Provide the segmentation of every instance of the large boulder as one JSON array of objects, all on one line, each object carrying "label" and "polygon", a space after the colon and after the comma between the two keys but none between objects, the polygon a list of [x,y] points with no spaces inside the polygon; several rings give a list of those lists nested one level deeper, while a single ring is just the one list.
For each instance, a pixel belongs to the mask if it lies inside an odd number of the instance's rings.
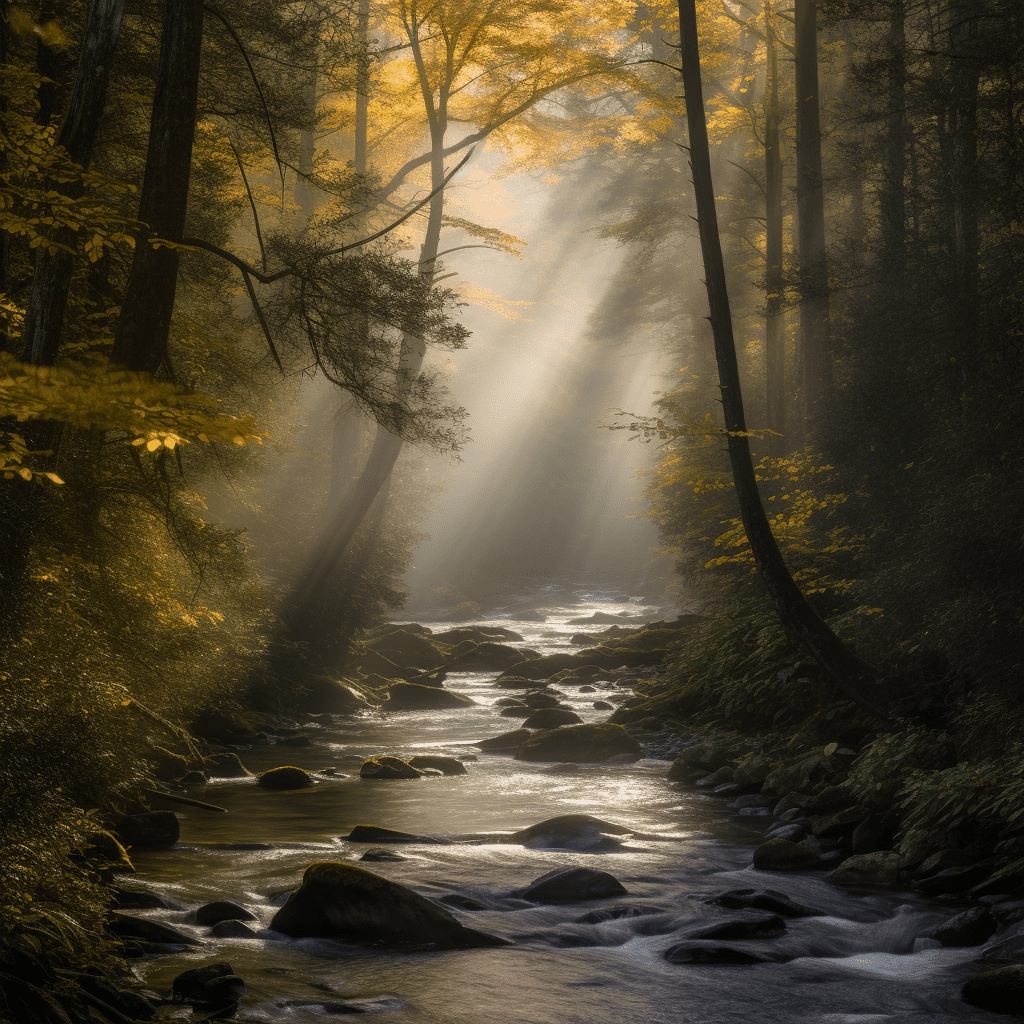
[{"label": "large boulder", "polygon": [[962,987],[961,994],[965,1002],[991,1012],[1016,1015],[1020,1015],[1024,1002],[1024,965],[1014,965],[977,975],[966,982]]},{"label": "large boulder", "polygon": [[201,905],[195,912],[196,924],[204,926],[212,926],[224,921],[231,920],[241,921],[256,920],[255,915],[241,906],[230,901],[221,900]]},{"label": "large boulder", "polygon": [[602,762],[621,754],[640,756],[643,748],[620,726],[607,723],[570,725],[535,733],[518,748],[515,755],[516,759],[529,761],[588,762]]},{"label": "large boulder", "polygon": [[301,884],[271,921],[270,928],[292,937],[326,937],[357,944],[369,944],[378,948],[427,947],[437,949],[456,949],[506,945],[504,940],[465,927],[446,910],[410,889],[358,866],[337,862],[318,862],[306,868]]},{"label": "large boulder", "polygon": [[526,740],[531,737],[531,731],[521,728],[503,733],[497,736],[477,741],[474,745],[482,750],[501,751],[515,750]]},{"label": "large boulder", "polygon": [[235,1006],[243,996],[245,991],[244,981],[235,974],[230,964],[222,962],[191,969],[177,976],[172,983],[172,1003],[189,1003],[202,1010],[220,1009]]},{"label": "large boulder", "polygon": [[514,893],[517,897],[534,903],[549,904],[615,897],[627,894],[627,890],[608,872],[585,868],[574,867],[553,870],[537,878],[527,887]]},{"label": "large boulder", "polygon": [[311,776],[303,770],[294,766],[283,766],[271,769],[260,774],[257,779],[257,784],[264,788],[274,790],[291,790],[311,787],[315,784]]},{"label": "large boulder", "polygon": [[253,773],[244,767],[237,754],[233,752],[218,752],[209,756],[205,759],[210,777],[233,778],[251,777]]},{"label": "large boulder", "polygon": [[389,697],[386,707],[390,710],[427,710],[450,709],[473,705],[477,703],[468,697],[439,687],[422,685],[413,683],[400,682],[392,684],[389,690]]},{"label": "large boulder", "polygon": [[425,635],[399,630],[395,630],[389,633],[373,638],[365,642],[365,646],[371,651],[386,658],[394,664],[404,669],[416,667],[422,670],[431,670],[439,668],[447,661],[448,651],[435,643],[433,639]]},{"label": "large boulder", "polygon": [[522,635],[505,627],[489,626],[467,626],[452,628],[439,633],[434,636],[434,640],[453,646],[468,640],[476,643],[509,641],[514,642],[520,642],[525,639]]},{"label": "large boulder", "polygon": [[583,719],[575,712],[567,708],[548,707],[534,710],[523,723],[523,728],[543,730],[556,728],[563,725],[583,723]]},{"label": "large boulder", "polygon": [[538,652],[525,649],[520,649],[491,641],[476,643],[465,641],[456,652],[456,656],[446,663],[447,669],[462,671],[491,671],[506,670],[526,660],[538,657]]},{"label": "large boulder", "polygon": [[901,876],[900,854],[892,851],[882,851],[872,853],[856,854],[848,858],[839,865],[831,875],[832,880],[843,883],[891,883],[899,881]]}]

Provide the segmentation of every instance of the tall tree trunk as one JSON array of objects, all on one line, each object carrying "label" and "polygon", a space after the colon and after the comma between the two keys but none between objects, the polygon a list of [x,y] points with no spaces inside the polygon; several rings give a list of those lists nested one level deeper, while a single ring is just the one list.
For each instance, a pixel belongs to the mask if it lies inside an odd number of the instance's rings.
[{"label": "tall tree trunk", "polygon": [[780,141],[780,122],[777,53],[778,48],[771,0],[765,0],[764,9],[767,61],[764,105],[765,111],[766,231],[766,336],[767,427],[780,436],[771,438],[770,449],[777,456],[786,454],[786,369],[784,305],[783,224],[783,174]]},{"label": "tall tree trunk", "polygon": [[898,310],[903,300],[906,253],[905,247],[907,142],[906,89],[907,76],[906,61],[905,0],[890,0],[890,18],[885,40],[886,64],[886,100],[882,182],[879,200],[881,219],[881,270],[883,284],[891,311]]},{"label": "tall tree trunk", "polygon": [[969,382],[970,366],[977,346],[979,325],[979,249],[977,165],[978,161],[977,116],[980,69],[977,53],[977,30],[978,4],[970,0],[954,0],[951,6],[948,39],[951,58],[950,169],[952,208],[954,281],[953,327],[956,339],[955,348],[958,395]]},{"label": "tall tree trunk", "polygon": [[138,239],[115,336],[112,360],[132,370],[154,373],[166,358],[168,337],[175,296],[179,258],[177,249],[167,246],[153,247],[151,237],[181,243],[185,223],[196,118],[203,21],[203,0],[166,0],[144,180],[137,218],[149,226],[149,233]]},{"label": "tall tree trunk", "polygon": [[831,387],[832,367],[828,272],[825,241],[818,65],[816,0],[795,0],[795,62],[797,197],[801,289],[800,330],[801,397],[804,429],[812,429]]},{"label": "tall tree trunk", "polygon": [[770,528],[757,488],[748,444],[722,250],[717,221],[701,81],[695,0],[679,0],[682,70],[689,140],[689,149],[706,281],[732,472],[744,525],[760,575],[786,631],[797,638],[834,680],[837,686],[863,709],[882,718],[888,717],[872,690],[877,674],[842,643],[810,606],[789,573]]},{"label": "tall tree trunk", "polygon": [[[74,162],[84,167],[89,164],[100,120],[104,109],[111,65],[116,49],[125,0],[92,0],[86,24],[76,79],[69,106],[56,141]],[[64,316],[74,265],[74,255],[61,249],[52,255],[44,245],[37,249],[32,291],[22,336],[21,359],[36,365],[53,365],[57,358]],[[73,249],[78,232],[63,230],[55,240]],[[78,182],[64,187],[65,193],[77,198],[83,190]]]}]

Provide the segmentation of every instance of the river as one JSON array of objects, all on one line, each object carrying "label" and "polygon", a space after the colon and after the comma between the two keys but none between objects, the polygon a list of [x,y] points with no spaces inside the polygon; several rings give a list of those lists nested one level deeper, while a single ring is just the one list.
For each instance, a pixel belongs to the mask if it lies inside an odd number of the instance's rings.
[{"label": "river", "polygon": [[[853,891],[831,885],[822,874],[765,874],[749,867],[766,819],[740,817],[719,799],[666,781],[668,750],[631,764],[583,767],[567,773],[474,749],[471,742],[519,726],[493,705],[510,692],[493,686],[494,673],[449,674],[446,688],[472,696],[477,705],[445,712],[380,713],[310,724],[311,747],[255,746],[239,753],[251,772],[291,763],[308,770],[335,769],[336,775],[319,774],[313,789],[271,793],[246,780],[224,779],[190,789],[188,795],[226,807],[227,815],[178,806],[182,839],[171,848],[132,851],[138,874],[127,885],[157,892],[172,908],[144,912],[202,941],[185,952],[149,957],[134,963],[148,988],[167,991],[174,976],[191,967],[226,960],[247,984],[239,1019],[310,1024],[352,1013],[388,1024],[566,1024],[784,1022],[966,1021],[988,1016],[960,1001],[961,981],[976,971],[977,949],[927,948],[914,952],[914,938],[958,908],[882,888]],[[641,834],[610,853],[531,848],[504,843],[392,846],[402,860],[362,864],[429,897],[468,896],[485,910],[449,909],[469,926],[511,940],[505,947],[459,951],[404,953],[372,951],[321,939],[287,939],[266,926],[309,862],[330,859],[358,862],[368,846],[340,839],[358,824],[449,835],[508,832],[572,811],[629,825]],[[718,922],[729,915],[705,899],[736,888],[772,888],[824,915],[790,920],[782,937],[740,945],[782,953],[791,960],[747,966],[672,965],[661,955],[699,921]],[[553,868],[576,865],[608,871],[629,891],[627,897],[554,906],[531,906],[509,894]],[[400,781],[360,780],[358,766],[365,756],[427,752],[468,756],[468,775]],[[256,915],[253,938],[214,939],[193,921],[196,907],[221,898],[239,903]],[[575,606],[551,610],[545,622],[501,621],[525,637],[521,645],[546,653],[568,650],[569,618],[599,606]],[[567,688],[565,700],[588,722],[608,717],[591,703],[614,692],[600,686],[594,694]],[[595,909],[628,908],[630,916],[595,922],[579,920]],[[427,624],[439,632],[452,624]]]}]

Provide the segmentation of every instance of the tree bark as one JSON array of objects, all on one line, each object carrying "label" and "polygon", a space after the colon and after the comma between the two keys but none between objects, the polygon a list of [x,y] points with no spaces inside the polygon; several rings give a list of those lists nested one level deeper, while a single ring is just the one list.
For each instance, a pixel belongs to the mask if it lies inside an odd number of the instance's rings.
[{"label": "tree bark", "polygon": [[695,0],[679,0],[682,70],[689,140],[689,150],[706,282],[732,472],[744,525],[761,578],[787,632],[799,640],[845,694],[867,712],[884,719],[888,717],[872,690],[878,674],[854,654],[816,614],[794,582],[782,558],[761,503],[749,451],[723,257],[717,221],[701,81]]},{"label": "tree bark", "polygon": [[770,451],[780,456],[786,453],[786,365],[785,350],[783,236],[783,199],[777,52],[778,48],[771,0],[765,0],[764,9],[766,44],[765,127],[766,216],[766,357],[767,427],[779,436],[770,438]]},{"label": "tree bark", "polygon": [[828,272],[825,242],[817,40],[817,0],[795,0],[795,61],[797,196],[801,292],[800,329],[801,399],[804,430],[812,429],[831,387],[831,335]]},{"label": "tree bark", "polygon": [[156,238],[180,243],[184,232],[195,127],[202,37],[203,0],[166,0],[144,180],[137,219],[147,224],[150,232],[138,238],[115,337],[112,360],[132,370],[154,373],[166,358],[169,331],[175,296],[179,258],[177,249],[165,245],[155,249],[150,240]]},{"label": "tree bark", "polygon": [[907,141],[906,85],[907,79],[906,61],[905,0],[890,0],[890,18],[885,40],[887,86],[885,120],[883,177],[879,201],[881,217],[881,247],[883,286],[887,292],[890,308],[897,311],[902,300],[905,278],[906,252],[905,248]]},{"label": "tree bark", "polygon": [[[76,79],[69,106],[56,141],[73,161],[84,168],[89,164],[100,120],[104,109],[111,65],[117,44],[125,0],[92,0],[86,24]],[[32,291],[22,337],[21,360],[36,365],[53,365],[57,359],[64,316],[75,260],[73,254],[62,249],[51,255],[45,246],[37,248]],[[77,232],[66,229],[59,232],[56,241],[73,248],[77,237]],[[79,182],[64,187],[66,194],[76,198],[83,192]]]}]

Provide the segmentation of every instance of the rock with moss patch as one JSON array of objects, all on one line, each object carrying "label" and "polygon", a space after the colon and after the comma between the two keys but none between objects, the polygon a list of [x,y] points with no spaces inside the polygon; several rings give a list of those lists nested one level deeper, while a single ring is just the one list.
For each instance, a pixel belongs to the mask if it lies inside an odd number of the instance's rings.
[{"label": "rock with moss patch", "polygon": [[301,884],[271,921],[270,928],[292,937],[327,937],[350,943],[371,945],[377,948],[429,947],[435,949],[460,949],[506,945],[505,940],[465,927],[451,914],[430,900],[406,887],[351,864],[336,862],[318,862],[306,868]]},{"label": "rock with moss patch", "polygon": [[837,867],[830,877],[835,881],[845,883],[883,883],[898,882],[901,876],[900,854],[892,851],[882,851],[855,855],[848,858]]},{"label": "rock with moss patch", "polygon": [[305,693],[296,696],[297,703],[296,710],[317,714],[322,713],[347,715],[365,710],[370,706],[369,702],[361,692],[346,681],[329,677],[320,677],[303,681]]},{"label": "rock with moss patch", "polygon": [[378,757],[366,759],[360,767],[360,777],[364,779],[386,780],[417,779],[422,777],[423,773],[406,761],[394,756],[384,755]]},{"label": "rock with moss patch", "polygon": [[294,766],[282,766],[265,771],[257,777],[257,784],[264,788],[272,790],[291,790],[312,787],[315,783],[311,776],[303,770]]},{"label": "rock with moss patch", "polygon": [[570,725],[535,733],[516,750],[515,759],[528,761],[589,762],[603,762],[619,754],[642,755],[642,747],[621,726],[608,723]]}]

